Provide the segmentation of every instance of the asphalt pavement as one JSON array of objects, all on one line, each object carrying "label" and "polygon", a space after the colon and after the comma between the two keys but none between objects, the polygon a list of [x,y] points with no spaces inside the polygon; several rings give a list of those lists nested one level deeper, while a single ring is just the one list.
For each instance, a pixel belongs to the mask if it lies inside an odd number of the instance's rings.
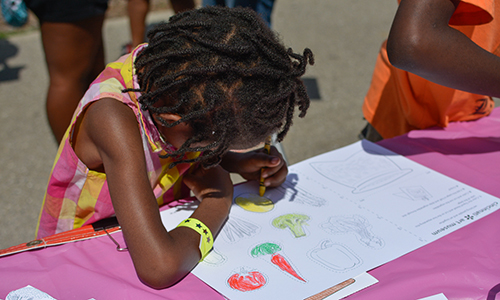
[{"label": "asphalt pavement", "polygon": [[[310,48],[315,56],[316,64],[309,67],[304,79],[312,100],[311,107],[304,119],[295,119],[294,124],[282,145],[289,165],[314,156],[356,142],[358,134],[364,125],[361,109],[363,99],[368,88],[379,47],[387,36],[397,5],[397,0],[379,0],[375,1],[359,0],[277,0],[272,15],[273,29],[277,31],[285,44],[297,52],[302,52],[305,47]],[[51,134],[45,115],[45,96],[48,84],[48,78],[39,31],[35,30],[0,40],[0,244],[1,249],[32,240],[50,171],[57,151],[57,146]],[[124,17],[107,18],[104,27],[106,59],[109,63],[119,57],[122,45],[129,41],[128,19]],[[150,12],[147,23],[153,24],[166,19],[173,14],[170,10]]]}]

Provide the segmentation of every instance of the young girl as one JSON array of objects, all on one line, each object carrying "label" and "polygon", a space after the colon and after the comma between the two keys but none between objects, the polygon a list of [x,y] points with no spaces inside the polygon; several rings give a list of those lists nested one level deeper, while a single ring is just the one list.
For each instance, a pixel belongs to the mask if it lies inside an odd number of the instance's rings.
[{"label": "young girl", "polygon": [[[276,37],[252,10],[210,7],[176,15],[149,33],[150,45],[140,45],[129,55],[109,64],[90,87],[78,107],[62,142],[51,174],[39,221],[38,238],[79,227],[113,215],[117,217],[138,275],[144,283],[156,288],[168,287],[182,278],[207,254],[230,209],[233,189],[228,172],[236,172],[250,180],[257,180],[264,166],[265,186],[277,186],[285,180],[288,169],[275,149],[268,155],[258,151],[241,153],[229,151],[257,146],[270,134],[277,133],[279,141],[285,136],[292,122],[295,106],[299,107],[301,117],[305,116],[309,100],[300,76],[304,74],[306,65],[313,63],[312,53],[307,48],[302,56],[284,48]],[[162,224],[158,207],[182,196],[182,184],[188,187],[201,202],[191,217],[168,233]]]}]

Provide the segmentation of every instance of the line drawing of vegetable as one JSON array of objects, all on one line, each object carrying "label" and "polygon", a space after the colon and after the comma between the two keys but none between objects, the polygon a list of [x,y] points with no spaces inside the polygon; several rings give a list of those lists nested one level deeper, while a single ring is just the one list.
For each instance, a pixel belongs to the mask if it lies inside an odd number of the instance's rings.
[{"label": "line drawing of vegetable", "polygon": [[[298,203],[315,207],[319,207],[323,206],[328,202],[323,198],[319,197],[301,188],[297,187],[292,178],[291,180],[287,179],[282,185],[273,189],[268,192],[268,197],[274,199],[281,199],[288,198],[290,202]],[[291,175],[289,175],[287,178],[294,177]]]},{"label": "line drawing of vegetable", "polygon": [[309,258],[318,263],[326,268],[334,271],[343,272],[350,270],[356,267],[361,264],[361,260],[350,250],[344,246],[340,244],[334,243],[329,240],[324,240],[319,243],[315,248],[311,249],[308,253]]},{"label": "line drawing of vegetable", "polygon": [[228,278],[227,282],[231,288],[244,292],[253,291],[261,288],[266,285],[267,281],[263,274],[256,270],[248,271],[242,268],[239,272],[235,273]]},{"label": "line drawing of vegetable", "polygon": [[[432,196],[424,187],[420,186],[409,186],[405,187],[400,187],[400,190],[403,191],[403,197],[412,200],[419,200],[424,201],[431,200],[429,199],[433,197]],[[398,196],[401,196],[401,193],[397,194],[394,195]]]},{"label": "line drawing of vegetable", "polygon": [[381,239],[373,234],[369,229],[371,225],[364,217],[357,215],[350,216],[340,216],[330,217],[327,222],[320,225],[326,232],[333,234],[354,233],[359,242],[369,247],[376,249],[382,248],[385,244],[384,240]]},{"label": "line drawing of vegetable", "polygon": [[253,236],[259,231],[260,227],[250,222],[246,221],[242,219],[230,216],[227,221],[223,228],[224,236],[225,240],[231,243],[235,242],[242,238],[249,237]]},{"label": "line drawing of vegetable", "polygon": [[227,259],[226,257],[219,252],[218,252],[216,248],[211,249],[213,250],[205,257],[205,259],[201,262],[212,266],[218,266],[224,264]]},{"label": "line drawing of vegetable", "polygon": [[307,281],[298,275],[298,274],[284,256],[277,252],[282,250],[280,246],[276,244],[267,242],[269,243],[264,243],[259,245],[255,247],[251,250],[251,256],[256,257],[267,255],[271,255],[271,262],[277,266],[282,270],[288,273],[301,281],[305,282]]},{"label": "line drawing of vegetable", "polygon": [[280,229],[284,229],[288,228],[291,231],[295,238],[304,237],[306,234],[303,227],[305,225],[309,225],[305,222],[310,219],[310,217],[302,214],[290,213],[291,214],[286,214],[278,217],[273,220],[272,223],[273,226]]}]

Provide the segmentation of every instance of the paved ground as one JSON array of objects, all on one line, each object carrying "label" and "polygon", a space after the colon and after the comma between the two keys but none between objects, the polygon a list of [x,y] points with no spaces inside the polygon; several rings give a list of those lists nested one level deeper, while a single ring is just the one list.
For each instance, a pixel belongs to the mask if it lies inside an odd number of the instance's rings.
[{"label": "paved ground", "polygon": [[[299,0],[278,0],[273,13],[273,28],[280,33],[285,44],[298,52],[307,46],[313,50],[317,64],[309,68],[305,79],[314,99],[307,116],[303,119],[297,119],[283,144],[288,161],[292,164],[313,156],[357,141],[357,136],[364,123],[361,112],[361,105],[371,78],[371,74],[379,46],[387,35],[397,2],[393,0],[366,1],[362,0],[337,1],[325,0],[303,1]],[[0,218],[0,249],[32,240],[48,177],[56,151],[56,145],[52,137],[45,117],[44,102],[48,81],[39,32],[34,29],[0,40],[0,199],[1,203]],[[114,60],[119,56],[121,46],[129,40],[128,22],[126,18],[113,15],[105,22],[106,61]],[[169,17],[172,12],[166,9],[151,12],[149,22],[154,23]]]}]

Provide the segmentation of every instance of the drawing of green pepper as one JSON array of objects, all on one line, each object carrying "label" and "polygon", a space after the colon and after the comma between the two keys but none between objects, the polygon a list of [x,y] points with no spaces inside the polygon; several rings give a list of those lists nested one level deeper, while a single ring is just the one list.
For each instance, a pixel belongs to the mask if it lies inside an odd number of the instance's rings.
[{"label": "drawing of green pepper", "polygon": [[361,264],[361,260],[351,251],[343,245],[335,243],[329,240],[324,240],[317,246],[308,252],[309,257],[323,266],[329,269],[342,272],[352,269]]}]

